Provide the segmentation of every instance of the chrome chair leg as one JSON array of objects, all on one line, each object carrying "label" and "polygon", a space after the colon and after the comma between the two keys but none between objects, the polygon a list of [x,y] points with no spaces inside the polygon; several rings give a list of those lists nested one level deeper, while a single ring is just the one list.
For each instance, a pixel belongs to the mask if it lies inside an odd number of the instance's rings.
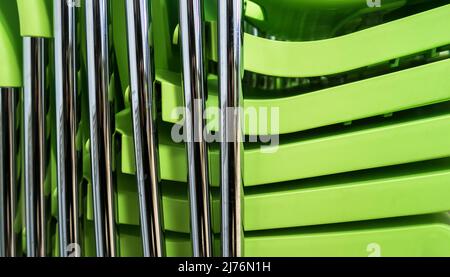
[{"label": "chrome chair leg", "polygon": [[223,257],[239,257],[243,255],[243,227],[242,218],[243,192],[243,182],[242,175],[243,161],[241,157],[243,153],[242,140],[241,112],[242,102],[242,78],[243,74],[242,61],[242,46],[243,38],[242,17],[243,9],[242,0],[219,0],[219,39],[219,84],[220,92],[219,96],[220,108],[220,121],[221,145],[220,149],[221,163],[221,248]]},{"label": "chrome chair leg", "polygon": [[16,214],[16,206],[17,184],[16,179],[17,175],[16,170],[16,120],[16,95],[18,95],[18,89],[14,88],[0,88],[0,257],[16,257],[16,236],[14,228],[14,222]]},{"label": "chrome chair leg", "polygon": [[165,247],[163,227],[163,220],[161,202],[159,166],[157,131],[156,121],[154,117],[156,107],[154,101],[154,63],[153,50],[150,44],[149,30],[151,18],[151,14],[146,0],[128,0],[126,4],[128,49],[131,95],[131,108],[132,112],[136,171],[140,210],[140,220],[144,257],[160,257],[165,255]]},{"label": "chrome chair leg", "polygon": [[72,250],[80,251],[79,219],[78,208],[79,163],[79,154],[76,148],[76,139],[78,120],[77,112],[76,57],[77,53],[76,48],[76,12],[77,8],[73,5],[68,5],[65,1],[53,0],[54,26],[55,64],[55,112],[56,122],[57,177],[58,199],[59,244],[60,254],[61,257],[66,257],[70,254],[79,256],[81,253],[73,253]]},{"label": "chrome chair leg", "polygon": [[116,256],[116,231],[114,199],[114,185],[112,169],[112,128],[109,102],[108,97],[109,73],[108,42],[108,9],[107,4],[108,0],[85,0],[86,16],[87,60],[88,72],[88,84],[90,128],[91,178],[93,189],[95,231],[96,237],[96,248],[97,256],[104,257],[102,256],[112,257]]},{"label": "chrome chair leg", "polygon": [[41,257],[46,255],[46,218],[45,195],[46,150],[45,135],[45,98],[44,75],[45,77],[44,55],[45,39],[34,37],[24,37],[23,41],[24,61],[24,115],[24,168],[26,229],[27,245],[27,255],[31,257]]},{"label": "chrome chair leg", "polygon": [[183,72],[183,83],[185,110],[184,132],[187,134],[186,143],[188,159],[188,172],[189,194],[191,225],[191,234],[193,249],[193,255],[196,257],[209,257],[213,255],[212,247],[213,239],[213,235],[211,225],[211,217],[208,164],[208,147],[204,136],[205,124],[203,117],[205,106],[205,83],[204,64],[203,9],[203,0],[180,0],[180,24]]}]

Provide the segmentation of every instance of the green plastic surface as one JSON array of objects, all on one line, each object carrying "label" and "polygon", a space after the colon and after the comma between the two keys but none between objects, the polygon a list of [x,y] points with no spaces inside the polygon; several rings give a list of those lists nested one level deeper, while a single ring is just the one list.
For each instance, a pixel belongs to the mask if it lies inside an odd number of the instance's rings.
[{"label": "green plastic surface", "polygon": [[[343,85],[289,97],[244,99],[244,115],[249,115],[255,111],[259,120],[263,119],[271,123],[270,110],[276,108],[279,114],[278,122],[280,127],[272,129],[270,124],[267,129],[267,134],[274,130],[281,134],[291,133],[310,129],[398,111],[448,100],[450,99],[450,81],[447,77],[450,71],[450,59],[441,61],[364,80]],[[166,71],[158,71],[158,79],[161,83],[162,111],[162,121],[175,123],[181,120],[174,111],[179,107],[183,107],[183,93],[181,88],[179,75]],[[206,107],[218,107],[217,84],[217,78],[211,78],[208,85],[209,93]],[[245,116],[245,134],[259,135],[261,130],[250,128],[249,116]],[[208,126],[218,126],[218,118],[214,117],[215,122]]]},{"label": "green plastic surface", "polygon": [[387,257],[394,256],[422,256],[450,256],[450,228],[448,224],[449,217],[445,214],[440,218],[427,217],[403,218],[386,221],[359,222],[357,224],[311,227],[303,229],[274,232],[263,232],[246,235],[244,252],[246,256],[341,256],[345,257],[352,256],[383,256]]},{"label": "green plastic surface", "polygon": [[[344,224],[317,226],[266,232],[249,232],[245,234],[244,255],[248,257],[281,256],[322,256],[359,257],[376,256],[393,257],[400,256],[417,257],[450,256],[450,230],[448,214],[434,214],[432,215],[420,216]],[[140,230],[139,226],[119,225],[120,239],[120,256],[142,256],[139,236]],[[191,256],[191,247],[189,236],[170,232],[166,232],[166,250],[169,257],[178,256],[182,257]],[[93,241],[93,232],[86,236],[86,242],[90,242],[91,248],[88,253],[94,256]],[[218,246],[218,238],[216,237],[215,245]]]},{"label": "green plastic surface", "polygon": [[19,12],[20,22],[20,27],[21,35],[25,37],[44,37],[48,38],[52,37],[53,32],[52,21],[52,0],[17,0],[17,4]]},{"label": "green plastic surface", "polygon": [[[292,42],[272,40],[258,37],[248,34],[244,34],[244,66],[247,71],[273,76],[292,77],[304,77],[330,75],[355,69],[375,64],[411,54],[449,44],[450,40],[450,22],[449,18],[450,10],[450,4],[410,16],[346,35],[328,39],[304,42]],[[212,40],[211,56],[213,60],[217,61],[217,40],[216,27],[213,23],[211,36]]]},{"label": "green plastic surface", "polygon": [[14,1],[0,1],[0,87],[20,87],[22,84],[22,48],[19,30],[19,24],[17,6]]},{"label": "green plastic surface", "polygon": [[[369,8],[366,1],[354,0],[304,0],[300,1],[296,0],[253,0],[262,7],[266,16],[265,20],[261,21],[251,22],[256,26],[270,34],[285,37],[289,39],[306,40],[316,40],[322,38],[336,36],[340,31],[349,29],[353,30],[360,24],[364,15],[369,14],[376,14],[380,16],[399,8],[413,1],[401,0],[383,0],[381,6],[376,8]],[[296,29],[291,27],[296,25]]]},{"label": "green plastic surface", "polygon": [[416,164],[390,169],[382,168],[361,173],[356,172],[349,175],[328,177],[290,182],[284,185],[275,184],[267,188],[247,190],[246,193],[244,221],[246,230],[263,230],[268,229],[333,223],[420,214],[444,211],[450,210],[450,206],[447,200],[450,195],[450,162],[448,159],[435,163],[428,161],[422,164]]},{"label": "green plastic surface", "polygon": [[[244,185],[249,186],[300,179],[378,167],[438,158],[450,156],[450,140],[446,139],[450,136],[450,115],[445,114],[426,117],[413,120],[403,120],[397,123],[385,124],[376,124],[372,127],[349,127],[338,134],[300,135],[284,137],[280,137],[280,145],[273,149],[272,154],[261,150],[260,145],[256,144],[247,145],[244,156]],[[185,182],[187,174],[184,144],[175,144],[168,138],[170,130],[166,130],[165,135],[161,135],[160,144],[161,178],[167,180]],[[218,149],[212,145],[209,152],[210,162],[210,178],[212,185],[217,186],[219,175],[218,169],[219,159]],[[123,143],[122,155],[132,155],[133,143]],[[130,164],[126,166],[122,165],[122,172],[134,174],[134,166]],[[123,135],[128,142],[132,142],[132,136],[125,133],[126,129],[120,129],[116,130]]]},{"label": "green plastic surface", "polygon": [[[318,176],[398,164],[423,160],[445,157],[450,155],[450,115],[442,115],[428,118],[361,130],[333,136],[327,136],[311,139],[304,139],[280,145],[277,152],[270,154],[263,153],[258,149],[252,149],[246,150],[244,161],[245,166],[244,175],[244,185],[248,186],[260,184],[277,182]],[[212,164],[218,163],[218,157],[212,156]]]},{"label": "green plastic surface", "polygon": [[[450,165],[449,160],[450,152],[450,117],[447,106],[439,104],[438,113],[425,112],[437,105],[430,105],[450,99],[449,59],[343,85],[288,97],[245,98],[245,107],[279,107],[281,141],[277,152],[261,153],[258,144],[245,144],[244,165],[245,198],[244,202],[245,256],[371,256],[374,247],[380,246],[382,256],[450,256],[450,234],[449,219],[444,215],[409,216],[404,218],[379,219],[445,211],[450,209],[448,202],[450,195]],[[349,34],[340,35],[343,29],[352,30],[352,25],[369,12],[364,6],[364,0],[339,0],[278,0],[280,7],[268,0],[254,0],[256,4],[251,22],[291,37],[301,34],[299,40],[311,40],[315,36],[333,38],[304,42],[284,42],[245,35],[245,68],[254,72],[276,76],[318,76],[344,72],[365,67],[450,44],[450,4],[431,10]],[[125,25],[124,0],[111,0],[112,61],[114,73],[111,78],[110,90],[116,113],[116,138],[120,138],[115,159],[117,182],[117,211],[120,256],[141,256],[138,201],[134,173],[134,153],[129,110],[128,73]],[[163,204],[168,256],[191,256],[186,177],[186,152],[183,144],[176,144],[170,140],[170,126],[165,122],[160,128],[160,144],[161,176],[163,180]],[[174,107],[182,106],[182,92],[180,87],[179,46],[171,42],[178,21],[177,0],[156,0],[152,2],[153,32],[158,84],[162,105],[162,120],[171,123],[179,120],[172,113]],[[82,65],[79,74],[82,112],[79,147],[83,147],[83,173],[86,183],[90,178],[85,81],[85,45],[82,37]],[[95,245],[92,220],[92,186],[88,183],[82,211],[85,254],[95,256]],[[212,145],[209,152],[213,201],[213,225],[215,233],[219,231],[218,173],[219,158],[217,145]],[[211,59],[216,60],[214,1],[206,1],[205,8],[209,43],[208,48]],[[298,16],[304,20],[300,28],[284,27],[278,15],[288,8],[293,11],[285,16],[286,22],[300,8],[305,11]],[[393,117],[311,131],[306,130],[392,113]],[[210,77],[207,106],[217,106],[217,78]],[[412,1],[393,0],[386,3],[383,14],[396,10]],[[52,215],[57,216],[56,185],[52,180]],[[397,112],[427,105],[414,115],[397,116]],[[40,36],[46,32],[34,31],[25,35]],[[57,237],[52,236],[53,245],[56,249]]]},{"label": "green plastic surface", "polygon": [[[244,213],[244,227],[246,231],[273,229],[373,219],[439,212],[450,210],[450,205],[447,200],[450,196],[450,159],[440,160],[404,165],[393,168],[383,168],[363,172],[296,181],[268,186],[258,187],[245,190]],[[189,233],[189,208],[187,194],[187,185],[183,183],[163,182],[163,205],[165,230],[184,233]],[[118,204],[117,219],[119,224],[134,225],[139,225],[139,211],[135,178],[131,175],[119,174],[117,191],[118,195]],[[219,232],[220,207],[219,202],[219,190],[213,189],[213,228],[215,232]],[[93,220],[93,208],[89,203],[87,218]],[[87,193],[91,198],[92,190]]]}]

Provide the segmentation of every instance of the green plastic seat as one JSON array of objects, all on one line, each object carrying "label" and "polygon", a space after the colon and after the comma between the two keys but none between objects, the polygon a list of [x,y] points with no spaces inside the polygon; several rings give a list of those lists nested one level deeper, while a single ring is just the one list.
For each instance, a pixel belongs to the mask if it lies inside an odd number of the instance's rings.
[{"label": "green plastic seat", "polygon": [[[245,234],[245,241],[244,252],[246,256],[253,257],[278,256],[306,256],[365,257],[370,256],[397,257],[450,256],[450,230],[448,214],[433,214],[429,215],[364,222],[359,222],[352,224],[339,224],[309,227],[283,230],[278,232],[250,232]],[[142,256],[139,234],[140,230],[138,226],[120,225],[119,230],[120,235],[119,246],[121,256]],[[182,257],[191,256],[191,245],[188,235],[170,232],[166,232],[166,245],[167,255],[171,257]],[[92,225],[88,223],[85,240],[90,246],[86,253],[91,256],[95,253],[93,238]],[[218,240],[216,236],[215,249],[219,249]]]},{"label": "green plastic seat", "polygon": [[[288,97],[244,99],[244,114],[249,114],[245,118],[245,133],[251,135],[259,135],[261,130],[250,128],[249,120],[251,112],[256,112],[256,118],[271,122],[270,110],[276,108],[279,114],[279,127],[274,130],[279,134],[292,133],[334,124],[341,123],[374,116],[386,114],[439,102],[450,100],[450,80],[446,77],[450,71],[450,58],[445,60],[432,63],[343,85]],[[161,84],[162,110],[162,120],[166,122],[177,123],[180,119],[175,112],[177,107],[183,106],[183,97],[179,75],[166,71],[160,71],[157,78]],[[217,77],[211,77],[208,84],[209,92],[207,107],[218,107],[217,86]],[[124,111],[119,114],[124,118],[118,118],[118,123],[124,125],[130,120],[130,113]],[[214,117],[215,123],[209,126],[218,126],[218,118]],[[271,126],[267,126],[267,133],[272,134]],[[261,114],[266,111],[267,115]],[[121,126],[117,128],[125,128]]]},{"label": "green plastic seat", "polygon": [[[448,200],[450,196],[450,187],[446,184],[450,183],[450,159],[441,159],[433,161],[411,164],[390,168],[384,168],[357,173],[296,181],[264,187],[249,188],[245,190],[244,211],[244,230],[249,231],[276,229],[354,221],[422,214],[449,211],[450,207]],[[163,182],[163,204],[165,229],[174,232],[189,233],[189,207],[187,193],[187,187],[186,183]],[[139,225],[139,211],[135,179],[133,175],[118,174],[118,204],[117,217],[118,223],[128,225]],[[213,228],[215,232],[219,232],[220,205],[218,189],[213,189]],[[87,208],[87,220],[93,220],[93,208],[90,202]],[[87,197],[91,197],[92,192],[90,189]]]},{"label": "green plastic seat", "polygon": [[21,42],[19,30],[19,23],[16,3],[12,1],[1,1],[0,6],[0,83],[0,87],[21,87],[22,83],[22,59]]},{"label": "green plastic seat", "polygon": [[[450,189],[446,185],[450,180],[449,150],[450,120],[446,104],[435,104],[449,100],[450,86],[448,75],[450,63],[448,59],[339,86],[287,97],[245,98],[245,107],[279,107],[281,143],[276,153],[262,153],[258,144],[245,144],[244,170],[245,198],[244,202],[245,256],[365,256],[379,254],[383,256],[450,256],[449,219],[444,214],[416,216],[450,210],[448,200]],[[283,34],[289,37],[299,36],[299,40],[315,39],[314,34],[333,38],[304,42],[290,42],[265,39],[245,34],[245,70],[273,76],[294,77],[320,76],[356,70],[450,44],[449,21],[450,4],[350,34],[339,35],[341,29],[352,25],[355,19],[369,11],[361,0],[336,1],[281,0],[286,4],[310,10],[301,15],[305,18],[330,7],[334,15],[328,22],[333,22],[335,28],[326,27],[319,32],[315,29]],[[163,180],[163,204],[168,256],[191,256],[186,177],[187,177],[185,147],[170,140],[170,125],[179,119],[172,114],[174,108],[182,105],[179,68],[179,47],[171,40],[178,18],[176,1],[153,1],[154,32],[157,76],[162,105],[160,143],[161,176]],[[111,4],[112,41],[117,75],[112,75],[110,87],[112,97],[122,102],[116,112],[116,136],[120,138],[121,148],[116,147],[114,164],[117,177],[117,210],[119,250],[121,256],[142,256],[136,188],[134,177],[134,155],[128,97],[128,75],[123,0],[113,0]],[[219,158],[217,146],[212,144],[210,153],[214,232],[219,231],[218,172]],[[86,255],[95,255],[91,187],[88,183],[88,193],[83,211]],[[256,23],[272,27],[275,34],[285,27],[274,19],[284,9],[275,9],[270,1],[254,0],[264,11],[265,20]],[[209,41],[208,47],[210,59],[217,60],[213,52],[217,49],[213,1],[206,1]],[[83,176],[89,182],[89,149],[87,145],[86,121],[81,121],[80,147],[84,147],[83,156]],[[336,127],[336,124],[393,113],[393,117],[378,122]],[[424,106],[428,108],[438,107],[439,112],[404,116],[398,112]],[[208,107],[217,106],[216,78],[210,77]],[[410,2],[392,0],[383,12],[394,11]],[[52,214],[57,215],[56,188],[52,187]],[[337,128],[309,134],[307,130],[330,125]],[[86,82],[80,71],[80,83]],[[301,131],[307,132],[289,135]]]},{"label": "green plastic seat", "polygon": [[27,37],[38,37],[51,38],[53,33],[52,16],[52,0],[16,0],[20,19],[20,31],[22,36]]},{"label": "green plastic seat", "polygon": [[[342,36],[329,39],[304,42],[289,42],[272,40],[258,37],[248,34],[244,34],[244,68],[249,71],[266,75],[285,77],[308,77],[329,75],[348,71],[409,55],[430,49],[450,44],[450,21],[448,17],[450,13],[450,4],[370,28]],[[211,29],[212,44],[210,53],[212,60],[217,61],[217,46],[215,25]]]},{"label": "green plastic seat", "polygon": [[367,15],[374,14],[380,17],[406,5],[412,1],[396,0],[389,0],[383,1],[381,6],[376,8],[370,8],[365,1],[351,0],[327,0],[323,1],[305,0],[280,0],[275,2],[268,0],[252,0],[263,9],[264,20],[252,20],[251,22],[257,27],[272,35],[292,40],[316,40],[322,38],[332,37],[337,35],[343,31],[352,31],[359,26]]},{"label": "green plastic seat", "polygon": [[[250,144],[245,147],[244,160],[244,186],[250,186],[308,178],[379,167],[433,159],[450,156],[450,141],[446,138],[450,137],[450,116],[446,114],[439,114],[426,117],[417,116],[401,120],[386,124],[379,123],[372,126],[349,128],[335,134],[304,135],[281,137],[279,144],[272,153],[261,151],[261,145]],[[187,173],[186,168],[186,155],[184,145],[173,143],[169,137],[170,130],[166,130],[160,137],[161,178],[166,180],[186,182]],[[133,151],[132,136],[124,129],[117,129],[122,135],[122,173],[134,174],[134,165],[131,158]],[[210,178],[213,186],[218,186],[219,174],[218,170],[219,160],[218,149],[212,145],[209,152],[210,162]],[[448,105],[444,105],[442,110],[446,110]]]}]

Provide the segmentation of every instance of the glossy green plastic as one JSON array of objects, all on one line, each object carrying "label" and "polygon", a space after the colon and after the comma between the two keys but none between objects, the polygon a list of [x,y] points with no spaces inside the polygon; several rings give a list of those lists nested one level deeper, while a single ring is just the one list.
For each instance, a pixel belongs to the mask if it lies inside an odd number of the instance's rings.
[{"label": "glossy green plastic", "polygon": [[[301,180],[261,187],[245,189],[244,213],[244,227],[246,231],[274,229],[374,219],[439,212],[450,210],[450,205],[447,200],[450,196],[450,159],[438,160],[400,166],[394,168],[380,169],[357,173],[313,179]],[[187,185],[183,183],[163,182],[163,201],[165,230],[184,233],[189,233],[189,208],[187,193]],[[133,225],[139,225],[139,211],[135,179],[133,175],[118,174],[118,204],[117,219],[120,224]],[[219,232],[220,206],[219,199],[219,190],[213,189],[213,228],[215,232]],[[93,220],[93,207],[88,203],[88,219]]]},{"label": "glossy green plastic", "polygon": [[248,190],[246,193],[244,222],[246,230],[261,230],[334,223],[411,215],[437,212],[450,210],[450,206],[447,200],[450,195],[450,163],[448,159],[435,163],[430,161],[396,168],[382,168],[361,173],[356,172],[348,175],[327,177],[289,182],[280,186],[276,184],[266,188]]},{"label": "glossy green plastic", "polygon": [[20,21],[20,27],[21,35],[25,37],[44,37],[48,38],[52,37],[53,32],[52,21],[52,0],[17,0],[17,4],[19,13]]},{"label": "glossy green plastic", "polygon": [[[245,198],[244,202],[245,256],[366,256],[379,254],[383,256],[450,256],[450,230],[448,218],[444,215],[409,216],[450,210],[448,202],[450,195],[450,166],[448,158],[450,154],[450,117],[446,106],[440,106],[441,113],[396,118],[397,112],[449,100],[450,96],[449,59],[335,87],[288,97],[245,99],[245,108],[278,107],[280,112],[280,134],[290,134],[282,136],[277,151],[269,153],[260,152],[259,144],[245,144],[244,169]],[[279,0],[280,9],[270,0],[254,0],[255,10],[252,22],[272,27],[275,33],[286,28],[285,35],[294,36],[301,32],[300,40],[312,39],[312,34],[331,38],[305,42],[282,42],[245,35],[245,68],[250,71],[277,76],[317,76],[345,72],[436,48],[450,43],[450,5],[444,6],[367,29],[338,36],[341,29],[349,28],[361,15],[375,11],[364,7],[364,0],[334,0],[318,1]],[[116,136],[120,138],[121,149],[115,157],[117,181],[117,215],[120,256],[141,256],[139,213],[134,171],[134,154],[129,105],[128,77],[124,0],[111,0],[111,24],[114,59],[119,74],[111,78],[111,92],[117,99],[122,98],[125,108],[116,113]],[[160,129],[160,153],[164,217],[167,252],[169,256],[191,256],[186,177],[186,153],[183,143],[177,144],[170,140],[170,126],[163,123]],[[180,119],[172,114],[173,108],[182,106],[182,92],[180,87],[179,46],[172,41],[178,18],[177,0],[152,0],[153,31],[158,89],[161,93],[162,121],[172,123]],[[209,152],[213,201],[213,229],[219,231],[218,171],[219,159],[217,145],[212,145]],[[88,256],[95,255],[92,215],[92,191],[89,183],[86,203],[82,212],[85,251]],[[211,58],[216,61],[215,1],[205,1],[205,16],[210,30],[208,50]],[[277,17],[287,9],[292,10],[285,20],[301,9],[305,22],[313,21],[302,31],[288,30]],[[332,130],[291,135],[291,133],[392,113],[392,117],[372,123],[336,127]],[[83,149],[84,178],[88,181],[90,173],[86,121],[82,119],[80,145]],[[217,106],[216,78],[209,79],[208,107]],[[388,0],[383,13],[398,9],[412,1]],[[52,213],[56,215],[56,188],[53,187]],[[320,30],[312,28],[325,20],[327,26]],[[336,14],[327,19],[316,15]],[[120,88],[113,83],[120,79]],[[253,20],[264,15],[264,20]],[[247,128],[246,134],[254,134]]]},{"label": "glossy green plastic", "polygon": [[[309,129],[385,114],[449,100],[450,96],[450,79],[446,78],[450,70],[450,59],[449,59],[356,82],[303,94],[288,97],[270,98],[244,99],[245,134],[257,135],[264,131],[270,134],[281,134],[292,133]],[[181,120],[175,110],[183,105],[183,97],[179,75],[166,71],[158,71],[158,79],[161,83],[162,111],[162,120],[167,122],[176,123]],[[217,78],[211,78],[208,85],[209,91],[207,107],[218,107],[217,84]],[[258,121],[264,120],[269,123],[266,130],[254,128],[249,124],[250,116],[254,112]],[[272,129],[271,122],[271,112],[274,108],[278,113],[278,128]],[[214,117],[215,122],[210,125],[214,127],[218,126],[218,117]],[[217,131],[217,127],[212,130]]]},{"label": "glossy green plastic", "polygon": [[443,213],[442,215],[411,218],[404,218],[382,221],[360,222],[348,225],[342,224],[313,227],[295,230],[288,230],[277,232],[256,232],[245,237],[245,256],[279,256],[283,257],[290,256],[323,256],[360,257],[375,256],[394,257],[398,256],[419,257],[450,256],[450,231],[448,215]]},{"label": "glossy green plastic", "polygon": [[22,47],[19,30],[19,24],[17,6],[14,1],[0,1],[0,87],[20,87],[22,84],[22,53],[21,49]]},{"label": "glossy green plastic", "polygon": [[[275,1],[269,0],[252,0],[262,8],[265,15],[265,20],[259,21],[252,21],[252,23],[261,29],[273,35],[291,40],[317,40],[323,38],[338,36],[341,32],[355,29],[363,20],[364,16],[375,13],[379,16],[384,15],[408,4],[414,1],[400,0],[383,0],[381,6],[375,9],[368,7],[366,1],[354,0],[323,0],[319,1],[311,0],[279,0]],[[296,29],[291,27],[296,25]]]},{"label": "glossy green plastic", "polygon": [[[445,45],[450,44],[450,22],[449,18],[450,4],[370,28],[346,35],[328,39],[303,42],[276,41],[258,37],[248,34],[244,34],[244,66],[247,71],[273,76],[292,77],[305,77],[329,75],[348,71],[371,65]],[[211,57],[217,62],[217,42],[216,24],[212,25],[210,38],[212,38]]]},{"label": "glossy green plastic", "polygon": [[[256,148],[246,150],[244,161],[245,166],[244,175],[244,184],[247,186],[299,179],[372,168],[425,160],[450,156],[450,115],[442,115],[392,125],[388,125],[335,135],[309,139],[300,138],[296,141],[285,143],[281,142],[278,151],[271,153],[265,153]],[[212,164],[219,163],[218,156],[211,155]],[[219,177],[212,174],[212,181]]]},{"label": "glossy green plastic", "polygon": [[[428,257],[441,256],[446,257],[450,256],[450,230],[448,214],[433,214],[431,215],[410,217],[345,224],[326,225],[276,231],[254,232],[245,233],[244,255],[248,257],[286,256],[351,257]],[[120,239],[120,250],[121,256],[142,256],[139,233],[139,226],[119,225]],[[166,232],[166,248],[168,257],[184,257],[192,255],[189,236],[170,232]],[[93,233],[88,233],[85,240],[91,244],[88,254],[94,255],[93,242]],[[215,249],[219,249],[218,237],[216,237]]]},{"label": "glossy green plastic", "polygon": [[[280,144],[272,147],[251,144],[246,146],[244,157],[244,186],[251,186],[320,176],[345,172],[433,159],[450,156],[450,140],[446,139],[450,136],[450,115],[445,114],[387,124],[377,124],[372,127],[343,127],[342,131],[336,134],[308,135],[281,138]],[[168,138],[170,130],[167,130],[165,135],[161,135],[160,141],[161,178],[167,180],[185,182],[187,174],[184,144],[175,144]],[[210,178],[212,185],[217,186],[219,177],[219,156],[218,149],[212,145],[209,152],[210,162]],[[122,155],[132,155],[133,144],[123,144]],[[130,165],[126,166],[122,165],[122,172],[134,174],[134,166]],[[126,134],[124,129],[117,129],[121,134],[128,137],[130,143],[132,136]]]}]

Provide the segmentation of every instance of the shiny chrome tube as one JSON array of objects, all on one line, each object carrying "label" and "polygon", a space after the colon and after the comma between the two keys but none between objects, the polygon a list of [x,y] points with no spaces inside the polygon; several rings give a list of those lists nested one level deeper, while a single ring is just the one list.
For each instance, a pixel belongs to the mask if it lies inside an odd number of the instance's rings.
[{"label": "shiny chrome tube", "polygon": [[205,106],[205,87],[204,64],[203,9],[202,0],[180,0],[180,25],[183,72],[183,84],[185,108],[184,129],[186,136],[186,143],[188,159],[188,173],[189,193],[191,224],[191,234],[193,249],[193,255],[196,257],[209,257],[213,255],[212,248],[212,237],[210,199],[208,169],[208,150],[204,135],[205,127],[205,121],[203,117]]},{"label": "shiny chrome tube", "polygon": [[16,179],[17,175],[16,168],[16,130],[15,126],[16,114],[16,95],[18,95],[18,89],[12,88],[0,88],[0,257],[16,257],[16,237],[14,227],[14,222],[16,214],[16,196],[17,184]]},{"label": "shiny chrome tube", "polygon": [[242,140],[241,112],[242,94],[242,79],[243,73],[242,64],[242,45],[243,41],[242,20],[243,7],[242,0],[219,0],[219,81],[220,93],[219,97],[220,105],[220,120],[221,146],[220,150],[221,162],[221,248],[223,257],[238,257],[243,255],[243,230],[242,215],[243,191],[242,175],[243,161],[241,157],[243,153]]},{"label": "shiny chrome tube", "polygon": [[144,257],[160,257],[165,254],[162,210],[161,203],[158,148],[156,124],[154,116],[156,112],[153,87],[154,81],[153,50],[151,46],[149,28],[151,18],[147,0],[126,0],[128,49],[131,95],[131,101],[135,154],[136,173],[140,210],[140,220]]},{"label": "shiny chrome tube", "polygon": [[40,38],[24,37],[23,41],[24,61],[24,108],[23,113],[24,125],[24,168],[26,229],[27,245],[27,255],[31,257],[39,257],[46,256],[46,214],[44,185],[46,169],[45,117],[45,89],[44,85],[45,67],[44,57],[45,38]]},{"label": "shiny chrome tube", "polygon": [[72,249],[79,249],[80,245],[78,203],[79,159],[79,155],[76,148],[76,137],[78,121],[77,110],[76,60],[76,7],[73,5],[68,5],[66,1],[54,0],[54,34],[55,56],[55,111],[56,123],[57,176],[58,198],[59,244],[60,256],[65,257],[74,254],[78,256],[81,253],[72,253]]},{"label": "shiny chrome tube", "polygon": [[114,197],[114,183],[112,169],[112,133],[110,109],[110,104],[108,98],[109,72],[108,43],[108,17],[107,0],[85,0],[86,16],[87,61],[88,71],[89,116],[90,120],[90,143],[91,165],[91,178],[93,189],[94,214],[96,241],[96,248],[97,256],[102,257],[112,257],[116,256],[116,235]]}]

